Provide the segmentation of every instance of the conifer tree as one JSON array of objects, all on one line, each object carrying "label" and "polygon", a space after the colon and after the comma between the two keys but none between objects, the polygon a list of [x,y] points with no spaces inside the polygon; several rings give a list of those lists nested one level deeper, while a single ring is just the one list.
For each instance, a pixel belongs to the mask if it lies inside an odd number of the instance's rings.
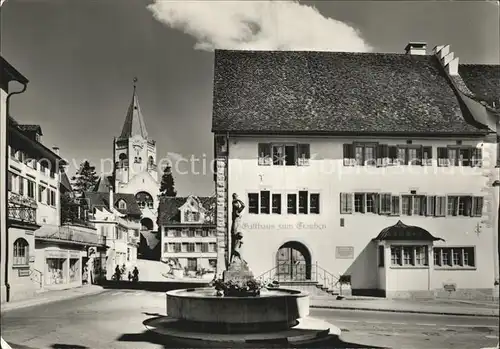
[{"label": "conifer tree", "polygon": [[81,196],[84,192],[92,190],[95,186],[99,177],[96,173],[95,166],[92,166],[88,161],[84,161],[80,166],[75,176],[72,177],[72,185],[74,192],[77,197]]},{"label": "conifer tree", "polygon": [[170,165],[167,165],[164,171],[164,173],[162,177],[160,189],[160,196],[163,197],[176,197],[177,193],[175,189],[175,182],[172,174],[171,167]]}]

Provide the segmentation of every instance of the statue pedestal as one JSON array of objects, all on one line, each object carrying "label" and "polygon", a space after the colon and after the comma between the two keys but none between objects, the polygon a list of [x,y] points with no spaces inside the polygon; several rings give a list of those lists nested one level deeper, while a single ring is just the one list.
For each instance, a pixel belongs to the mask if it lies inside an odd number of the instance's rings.
[{"label": "statue pedestal", "polygon": [[230,264],[228,270],[223,272],[223,281],[226,282],[230,280],[237,282],[242,282],[246,283],[248,281],[255,279],[254,275],[248,266],[246,262],[242,261],[235,261]]}]

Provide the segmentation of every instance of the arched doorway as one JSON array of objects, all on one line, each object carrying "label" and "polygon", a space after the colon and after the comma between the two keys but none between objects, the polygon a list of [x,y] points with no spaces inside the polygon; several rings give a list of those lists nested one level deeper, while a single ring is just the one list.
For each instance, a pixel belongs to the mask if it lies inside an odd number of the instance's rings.
[{"label": "arched doorway", "polygon": [[141,220],[141,230],[153,230],[154,225],[152,220],[151,219],[146,217]]},{"label": "arched doorway", "polygon": [[278,250],[276,255],[277,275],[278,281],[305,281],[311,279],[311,255],[307,247],[300,243],[293,240],[282,245]]}]

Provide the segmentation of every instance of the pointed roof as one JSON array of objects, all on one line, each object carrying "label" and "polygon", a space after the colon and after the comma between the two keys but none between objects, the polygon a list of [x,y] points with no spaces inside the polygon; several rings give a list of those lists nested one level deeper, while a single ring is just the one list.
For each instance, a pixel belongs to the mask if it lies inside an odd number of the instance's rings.
[{"label": "pointed roof", "polygon": [[110,179],[108,176],[103,175],[101,176],[100,176],[95,185],[92,191],[94,192],[107,193],[109,192],[111,186]]},{"label": "pointed roof", "polygon": [[136,86],[137,78],[134,78],[133,94],[132,99],[127,112],[125,120],[120,137],[120,139],[127,139],[132,137],[136,135],[139,135],[146,139],[148,138],[148,134],[146,129],[144,120],[141,111],[136,90]]}]

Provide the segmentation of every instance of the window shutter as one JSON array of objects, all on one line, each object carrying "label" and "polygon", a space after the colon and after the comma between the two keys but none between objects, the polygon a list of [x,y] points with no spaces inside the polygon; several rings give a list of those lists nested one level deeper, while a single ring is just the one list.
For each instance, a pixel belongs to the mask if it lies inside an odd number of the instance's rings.
[{"label": "window shutter", "polygon": [[426,199],[426,210],[425,215],[428,216],[432,216],[434,215],[433,208],[433,199],[435,199],[435,197],[431,196],[427,196]]},{"label": "window shutter", "polygon": [[445,147],[439,147],[437,148],[438,166],[443,167],[449,166],[448,165],[448,149]]},{"label": "window shutter", "polygon": [[354,157],[354,153],[353,144],[343,144],[343,152],[344,166],[348,166],[351,164],[350,159],[353,159]]},{"label": "window shutter", "polygon": [[417,162],[418,160],[417,165],[423,165],[423,149],[424,148],[421,147],[417,148],[416,152]]},{"label": "window shutter", "polygon": [[344,208],[346,207],[346,194],[344,193],[340,193],[340,213],[343,214],[341,213],[346,213]]}]

